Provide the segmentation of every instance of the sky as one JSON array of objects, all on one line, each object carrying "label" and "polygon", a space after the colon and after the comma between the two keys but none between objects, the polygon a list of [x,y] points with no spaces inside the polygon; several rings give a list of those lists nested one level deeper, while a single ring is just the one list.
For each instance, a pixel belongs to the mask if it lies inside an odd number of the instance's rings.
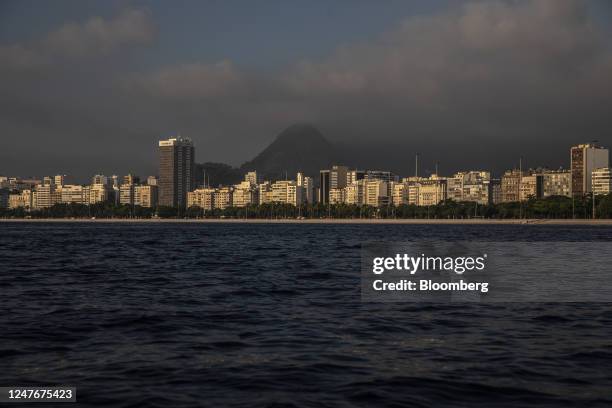
[{"label": "sky", "polygon": [[433,170],[437,161],[442,174],[475,168],[499,172],[517,165],[521,155],[525,166],[568,167],[570,145],[597,140],[604,146],[612,147],[612,3],[605,0],[375,1],[299,1],[295,0],[243,1],[67,1],[0,0],[0,175],[38,176],[63,173],[82,180],[94,174],[156,174],[158,140],[179,133],[195,140],[197,160],[239,165],[255,156],[285,128],[296,122],[314,124],[328,139],[342,147],[359,167],[390,169],[402,175],[413,174],[415,153],[419,153],[423,171]]}]

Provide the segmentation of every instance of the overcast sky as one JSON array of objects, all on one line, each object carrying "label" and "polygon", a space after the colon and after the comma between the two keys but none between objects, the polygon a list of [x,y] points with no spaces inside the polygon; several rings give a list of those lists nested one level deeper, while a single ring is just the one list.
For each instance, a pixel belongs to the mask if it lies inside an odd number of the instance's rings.
[{"label": "overcast sky", "polygon": [[363,163],[412,174],[414,153],[420,152],[424,169],[432,169],[437,160],[443,173],[464,169],[491,169],[497,172],[515,165],[522,154],[527,165],[568,166],[570,145],[595,140],[612,147],[612,3],[606,0],[478,1],[232,1],[5,1],[0,1],[0,174],[21,176],[66,173],[81,179],[94,173],[155,175],[157,140],[178,132],[195,140],[198,161],[215,161],[238,165],[256,155],[284,128],[295,122],[311,122],[331,141],[346,147]]}]

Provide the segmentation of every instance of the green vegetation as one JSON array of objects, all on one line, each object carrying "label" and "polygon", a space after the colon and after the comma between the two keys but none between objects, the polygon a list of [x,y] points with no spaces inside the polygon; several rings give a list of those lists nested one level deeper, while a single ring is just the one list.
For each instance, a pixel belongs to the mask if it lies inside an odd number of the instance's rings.
[{"label": "green vegetation", "polygon": [[[225,209],[204,210],[198,207],[193,207],[180,211],[172,207],[160,207],[154,209],[125,205],[116,205],[109,203],[101,203],[93,205],[59,204],[49,208],[27,212],[23,208],[15,209],[0,209],[0,218],[118,218],[122,219],[137,218],[254,218],[267,219],[290,218],[378,218],[459,219],[480,218],[503,219],[533,218],[570,219],[574,217],[580,219],[592,218],[592,202],[590,196],[573,200],[567,197],[550,197],[545,199],[534,199],[521,203],[516,202],[491,205],[480,205],[470,202],[456,202],[449,200],[433,206],[402,205],[397,207],[389,206],[380,208],[342,204],[328,206],[320,204],[296,206],[277,203],[258,205],[251,205],[245,208],[230,207]],[[612,195],[596,197],[596,208],[597,218],[612,218]]]},{"label": "green vegetation", "polygon": [[141,206],[119,205],[115,205],[111,203],[99,203],[91,205],[71,204],[57,204],[51,207],[27,212],[23,208],[11,209],[0,209],[0,217],[7,218],[24,218],[28,217],[35,218],[137,218],[150,218],[154,213],[154,209],[139,207]]}]

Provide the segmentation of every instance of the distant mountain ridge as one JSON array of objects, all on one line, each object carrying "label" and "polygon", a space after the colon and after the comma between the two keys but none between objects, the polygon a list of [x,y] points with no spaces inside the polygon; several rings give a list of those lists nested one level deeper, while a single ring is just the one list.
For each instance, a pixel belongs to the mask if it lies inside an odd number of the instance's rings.
[{"label": "distant mountain ridge", "polygon": [[340,155],[336,147],[327,140],[318,129],[309,124],[294,124],[282,131],[275,140],[254,158],[237,168],[221,163],[210,163],[196,164],[196,184],[208,184],[212,186],[233,184],[238,183],[247,171],[257,171],[262,178],[268,180],[295,179],[295,175],[299,170],[308,176],[315,177],[321,169],[329,168],[333,164],[339,164]]}]

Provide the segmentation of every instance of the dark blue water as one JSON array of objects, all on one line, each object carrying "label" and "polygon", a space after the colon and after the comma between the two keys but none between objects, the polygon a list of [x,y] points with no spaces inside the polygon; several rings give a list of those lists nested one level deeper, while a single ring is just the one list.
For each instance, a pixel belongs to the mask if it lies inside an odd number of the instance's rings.
[{"label": "dark blue water", "polygon": [[348,406],[612,407],[612,304],[438,304],[362,303],[360,299],[360,244],[365,241],[392,242],[434,238],[448,240],[561,240],[612,241],[612,227],[341,225],[117,224],[0,224],[0,385],[64,384],[77,386],[78,406],[297,406]]}]

